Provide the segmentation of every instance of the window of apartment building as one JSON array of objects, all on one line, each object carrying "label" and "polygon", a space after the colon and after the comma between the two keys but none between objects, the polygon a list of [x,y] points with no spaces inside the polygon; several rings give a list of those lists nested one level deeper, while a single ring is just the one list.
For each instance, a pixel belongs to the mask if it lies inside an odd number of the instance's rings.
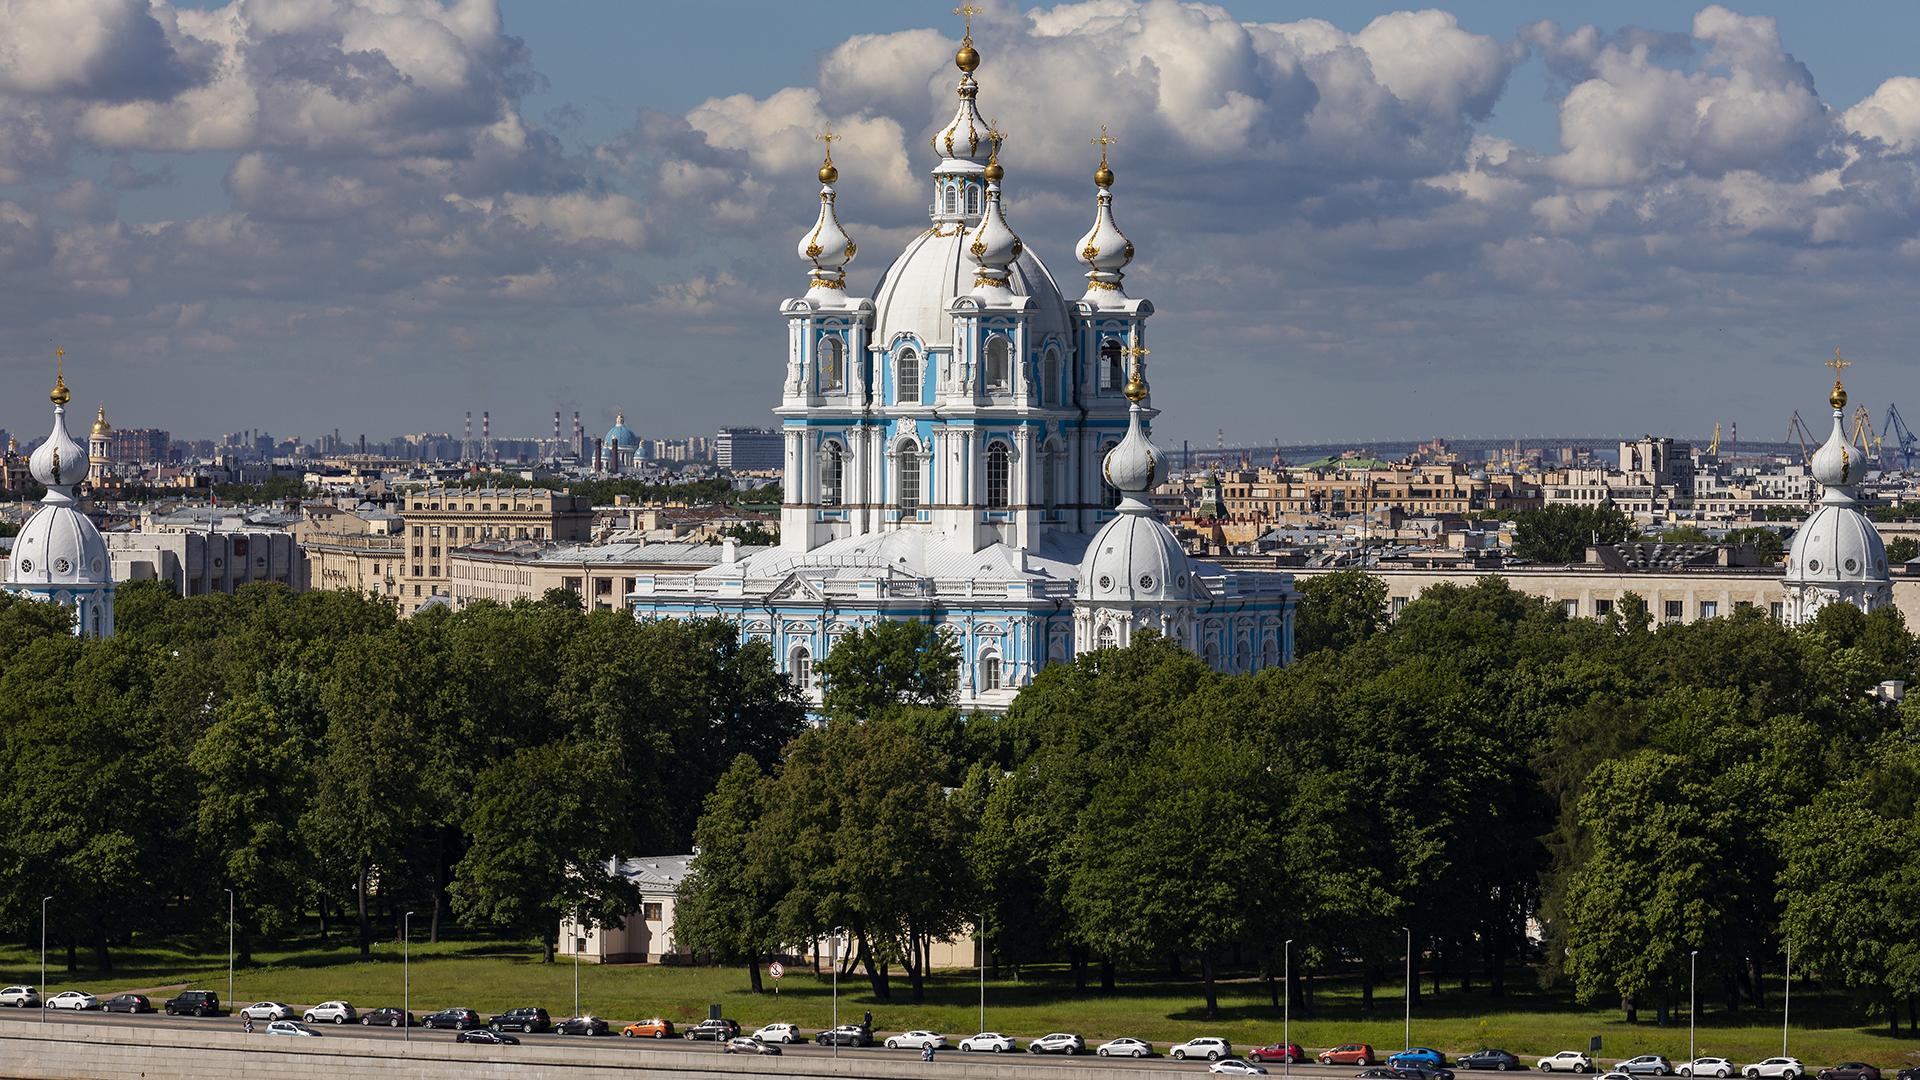
[{"label": "window of apartment building", "polygon": [[436,545],[429,548],[429,557],[437,559],[440,555],[440,547]]},{"label": "window of apartment building", "polygon": [[412,526],[412,534],[415,538],[424,536],[424,527],[419,525]]},{"label": "window of apartment building", "polygon": [[545,531],[544,527],[534,527],[532,531],[533,537],[536,539],[545,539]]},{"label": "window of apartment building", "polygon": [[412,568],[412,575],[417,577],[422,575],[422,570],[423,568],[421,564],[415,563]]},{"label": "window of apartment building", "polygon": [[1699,617],[1703,619],[1711,619],[1718,617],[1718,603],[1715,601],[1701,601],[1699,604]]},{"label": "window of apartment building", "polygon": [[662,920],[662,904],[658,902],[643,903],[643,921],[658,922]]},{"label": "window of apartment building", "polygon": [[434,538],[438,538],[441,534],[440,526],[435,525],[430,527],[429,535]]},{"label": "window of apartment building", "polygon": [[1683,601],[1677,600],[1666,600],[1663,605],[1663,610],[1666,621],[1677,622],[1683,617]]},{"label": "window of apartment building", "polygon": [[1409,601],[1408,597],[1403,596],[1392,598],[1390,607],[1391,615],[1396,618],[1404,609],[1407,605]]},{"label": "window of apartment building", "polygon": [[464,538],[471,539],[475,538],[476,532],[476,528],[472,526],[467,526],[464,530]]},{"label": "window of apartment building", "polygon": [[564,577],[563,582],[564,588],[577,594],[582,593],[582,578],[578,577]]},{"label": "window of apartment building", "polygon": [[1736,613],[1742,611],[1749,610],[1755,605],[1750,601],[1736,601],[1734,604],[1734,609]]},{"label": "window of apartment building", "polygon": [[423,553],[422,545],[413,545],[412,552],[413,557],[418,558],[422,557]]},{"label": "window of apartment building", "polygon": [[636,587],[636,579],[632,577],[627,577],[622,579],[623,589],[623,595],[633,593]]},{"label": "window of apartment building", "polygon": [[422,593],[422,587],[418,584],[413,585],[413,595],[418,598]]},{"label": "window of apartment building", "polygon": [[1566,617],[1571,618],[1579,617],[1579,601],[1576,599],[1570,599],[1562,602],[1563,611]]},{"label": "window of apartment building", "polygon": [[428,576],[432,576],[436,577],[440,576],[440,566],[437,564],[429,564],[429,570],[430,572]]},{"label": "window of apartment building", "polygon": [[595,579],[595,584],[594,591],[596,595],[607,595],[611,594],[613,585],[613,579],[609,578]]},{"label": "window of apartment building", "polygon": [[1614,601],[1610,599],[1596,599],[1594,602],[1594,615],[1602,618],[1610,614],[1614,607]]},{"label": "window of apartment building", "polygon": [[1772,602],[1769,606],[1769,613],[1772,618],[1776,620],[1784,620],[1784,602]]},{"label": "window of apartment building", "polygon": [[527,527],[520,527],[518,530],[518,538],[523,539],[527,539],[529,534]]}]

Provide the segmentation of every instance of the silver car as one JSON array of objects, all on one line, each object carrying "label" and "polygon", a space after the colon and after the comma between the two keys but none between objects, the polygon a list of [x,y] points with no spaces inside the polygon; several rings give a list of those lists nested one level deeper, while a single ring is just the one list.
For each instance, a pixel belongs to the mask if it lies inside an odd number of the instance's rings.
[{"label": "silver car", "polygon": [[260,1021],[269,1021],[292,1020],[296,1014],[292,1007],[284,1003],[269,1001],[261,1001],[242,1008],[239,1013],[245,1018]]},{"label": "silver car", "polygon": [[1038,1054],[1047,1053],[1060,1053],[1071,1057],[1085,1051],[1085,1043],[1080,1035],[1068,1033],[1052,1033],[1029,1042],[1028,1049],[1030,1053]]}]

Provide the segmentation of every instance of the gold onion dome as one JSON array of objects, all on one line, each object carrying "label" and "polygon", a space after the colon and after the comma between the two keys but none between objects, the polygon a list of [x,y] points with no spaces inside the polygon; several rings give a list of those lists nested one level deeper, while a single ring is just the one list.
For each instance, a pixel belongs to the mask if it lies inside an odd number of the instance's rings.
[{"label": "gold onion dome", "polygon": [[971,73],[977,69],[981,57],[969,39],[965,40],[955,55],[956,66],[965,73]]},{"label": "gold onion dome", "polygon": [[1830,406],[1836,410],[1844,409],[1848,400],[1848,395],[1840,380],[1836,378],[1829,400]]},{"label": "gold onion dome", "polygon": [[818,171],[818,177],[821,183],[826,184],[836,183],[838,176],[838,172],[829,155],[823,162]]},{"label": "gold onion dome", "polygon": [[96,436],[105,435],[111,433],[112,429],[104,414],[103,404],[98,410],[96,419],[92,426],[91,433]]}]

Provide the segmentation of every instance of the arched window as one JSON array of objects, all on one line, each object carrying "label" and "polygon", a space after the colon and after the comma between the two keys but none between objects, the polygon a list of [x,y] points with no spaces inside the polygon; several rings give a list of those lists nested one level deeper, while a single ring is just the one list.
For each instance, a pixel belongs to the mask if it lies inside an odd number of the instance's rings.
[{"label": "arched window", "polygon": [[969,183],[966,190],[967,214],[976,214],[980,212],[979,195],[979,189]]},{"label": "arched window", "polygon": [[912,348],[903,348],[896,359],[896,402],[919,404],[922,400],[921,381],[921,367],[917,353]]},{"label": "arched window", "polygon": [[828,336],[821,339],[819,351],[820,385],[822,390],[842,390],[845,385],[845,344],[838,336]]},{"label": "arched window", "polygon": [[803,690],[810,688],[812,667],[810,650],[805,644],[797,644],[792,649],[789,655],[788,674],[796,686]]},{"label": "arched window", "polygon": [[1117,488],[1107,481],[1104,464],[1107,456],[1115,447],[1117,443],[1111,440],[1103,444],[1100,457],[1101,465],[1100,471],[1103,505],[1108,508],[1118,507],[1122,495]]},{"label": "arched window", "polygon": [[1116,636],[1112,624],[1108,623],[1100,625],[1096,639],[1096,647],[1102,649],[1116,647]]},{"label": "arched window", "polygon": [[1101,390],[1118,390],[1124,387],[1126,380],[1122,345],[1116,338],[1106,338],[1099,348],[1101,379]]},{"label": "arched window", "polygon": [[986,499],[988,508],[1007,508],[1010,504],[1010,455],[1007,443],[995,440],[988,447],[986,459]]},{"label": "arched window", "polygon": [[984,652],[980,659],[980,691],[987,692],[998,690],[1001,685],[1001,662],[996,653]]},{"label": "arched window", "polygon": [[1057,406],[1060,402],[1060,358],[1057,351],[1049,349],[1043,359],[1041,369],[1041,389],[1040,398],[1042,406]]},{"label": "arched window", "polygon": [[1041,456],[1041,503],[1044,508],[1049,509],[1056,508],[1058,501],[1058,474],[1062,455],[1057,449],[1050,446]]},{"label": "arched window", "polygon": [[987,389],[991,392],[1005,392],[1010,388],[1011,378],[1011,351],[1010,344],[1004,336],[994,335],[988,338],[985,347],[985,376]]},{"label": "arched window", "polygon": [[919,506],[921,499],[921,463],[918,443],[910,440],[901,444],[897,452],[896,472],[898,487],[898,506],[904,510],[914,510]]},{"label": "arched window", "polygon": [[820,502],[822,506],[833,507],[841,505],[844,491],[844,448],[837,442],[828,442],[823,450]]}]

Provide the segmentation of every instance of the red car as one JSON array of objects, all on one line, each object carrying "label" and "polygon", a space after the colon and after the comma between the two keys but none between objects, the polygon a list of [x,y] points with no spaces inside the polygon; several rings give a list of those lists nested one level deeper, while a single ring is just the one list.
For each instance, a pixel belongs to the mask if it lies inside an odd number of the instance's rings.
[{"label": "red car", "polygon": [[1317,1058],[1320,1064],[1352,1065],[1366,1067],[1379,1060],[1372,1047],[1367,1044],[1346,1044],[1322,1052]]},{"label": "red car", "polygon": [[1287,1043],[1275,1043],[1250,1051],[1246,1057],[1255,1062],[1278,1062],[1290,1064],[1302,1062],[1307,1058],[1299,1044]]}]

